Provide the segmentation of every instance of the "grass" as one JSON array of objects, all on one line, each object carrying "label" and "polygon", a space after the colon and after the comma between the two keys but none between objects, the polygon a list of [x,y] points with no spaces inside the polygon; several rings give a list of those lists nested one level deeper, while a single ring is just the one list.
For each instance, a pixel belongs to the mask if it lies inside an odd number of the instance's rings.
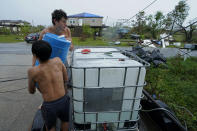
[{"label": "grass", "polygon": [[24,41],[24,36],[20,35],[17,35],[11,34],[9,35],[0,35],[0,43],[11,43],[20,42]]},{"label": "grass", "polygon": [[[120,45],[116,45],[108,43],[111,41],[103,40],[102,37],[97,37],[97,39],[95,40],[92,38],[88,38],[84,41],[81,41],[79,37],[73,37],[72,39],[75,46],[113,46],[117,47],[122,46],[131,46],[127,43],[129,42],[126,42],[123,40]],[[24,36],[15,35],[11,34],[12,35],[0,35],[0,43],[8,43],[23,42],[24,40]]]},{"label": "grass", "polygon": [[85,39],[87,40],[81,41],[79,37],[73,37],[72,40],[74,45],[77,46],[107,46],[108,45],[107,41],[101,40],[103,39],[98,39],[98,38],[95,40],[92,39],[94,38],[89,38]]},{"label": "grass", "polygon": [[184,43],[182,41],[180,46],[170,45],[167,47],[172,48],[179,48],[184,47]]},{"label": "grass", "polygon": [[129,46],[128,43],[129,42],[121,42],[121,44],[120,45],[116,45],[108,43],[111,42],[103,39],[101,38],[103,37],[99,37],[95,40],[92,38],[87,38],[85,41],[81,41],[79,37],[73,37],[72,40],[73,40],[73,44],[76,46],[118,46],[116,47],[121,46]]},{"label": "grass", "polygon": [[[181,33],[177,33],[173,35],[173,36],[175,40],[175,41],[183,43],[185,42],[185,34]],[[192,43],[197,43],[197,32],[193,32],[192,41]],[[188,43],[187,41],[186,43]]]},{"label": "grass", "polygon": [[[116,47],[125,46],[131,46],[127,43],[129,42],[126,42],[123,40],[120,45],[116,45],[108,43],[111,41],[103,40],[102,37],[97,37],[97,39],[95,40],[92,38],[88,38],[84,41],[81,41],[79,37],[73,37],[72,39],[75,46],[112,46]],[[24,40],[24,36],[21,36],[12,34],[10,35],[0,35],[0,43],[8,43],[23,42]]]},{"label": "grass", "polygon": [[175,41],[179,42],[183,42],[185,39],[185,35],[183,34],[175,34],[174,36],[173,34],[174,40],[175,38]]},{"label": "grass", "polygon": [[[147,73],[146,80],[148,84],[145,88],[148,92],[152,94],[156,94],[157,98],[160,99],[166,103],[172,109],[173,109],[176,115],[182,123],[184,126],[184,121],[186,121],[189,131],[196,131],[197,129],[197,118],[196,120],[197,114],[197,78],[197,58],[190,58],[185,61],[184,62],[182,58],[178,57],[174,58],[168,59],[167,66],[168,64],[168,68],[155,68],[151,66],[147,71]],[[192,112],[193,116],[181,107],[185,107]]]}]

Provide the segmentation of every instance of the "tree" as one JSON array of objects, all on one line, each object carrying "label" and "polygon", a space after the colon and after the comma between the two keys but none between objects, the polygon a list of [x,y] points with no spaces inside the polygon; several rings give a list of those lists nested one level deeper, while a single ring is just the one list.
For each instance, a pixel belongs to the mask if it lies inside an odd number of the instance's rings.
[{"label": "tree", "polygon": [[197,29],[197,25],[193,25],[191,22],[188,28],[182,27],[182,29],[185,34],[186,40],[187,42],[191,42],[192,40],[192,38],[194,30],[196,30]]},{"label": "tree", "polygon": [[188,26],[190,27],[188,28],[183,25],[188,15],[189,7],[185,0],[181,0],[178,4],[179,5],[176,5],[174,10],[167,15],[167,20],[169,21],[166,21],[166,25],[172,29],[177,26],[178,27],[184,32],[186,41],[189,42],[191,42],[192,38],[192,34],[193,32],[196,28],[196,26],[192,25]]},{"label": "tree", "polygon": [[144,33],[145,28],[146,24],[146,18],[145,13],[146,12],[143,11],[139,12],[136,16],[136,21],[131,21],[134,23],[132,24],[134,28],[133,29],[134,31],[141,35],[145,34]]},{"label": "tree", "polygon": [[30,34],[31,26],[28,24],[23,24],[25,25],[21,27],[21,33],[25,35],[26,36],[29,32]]},{"label": "tree", "polygon": [[37,25],[38,32],[43,30],[44,28],[45,30],[45,26],[41,25]]},{"label": "tree", "polygon": [[41,25],[36,25],[38,26],[31,26],[31,32],[33,33],[37,32],[41,32],[45,27]]},{"label": "tree", "polygon": [[183,26],[183,24],[186,19],[188,15],[189,7],[186,2],[185,0],[181,0],[178,4],[178,5],[175,6],[175,8],[171,13],[172,17],[173,17],[175,22],[176,22],[177,25],[182,26]]},{"label": "tree", "polygon": [[93,36],[94,32],[94,30],[88,25],[83,25],[82,28],[82,32],[80,40],[84,41],[89,37]]},{"label": "tree", "polygon": [[161,34],[164,28],[165,17],[161,11],[157,11],[155,15],[153,16],[154,15],[149,15],[147,19],[148,23],[147,28],[148,32],[149,30],[153,39],[154,37],[154,39],[158,37],[159,34]]},{"label": "tree", "polygon": [[1,27],[0,29],[0,33],[7,35],[8,35],[12,32],[11,31],[9,28],[5,27]]}]

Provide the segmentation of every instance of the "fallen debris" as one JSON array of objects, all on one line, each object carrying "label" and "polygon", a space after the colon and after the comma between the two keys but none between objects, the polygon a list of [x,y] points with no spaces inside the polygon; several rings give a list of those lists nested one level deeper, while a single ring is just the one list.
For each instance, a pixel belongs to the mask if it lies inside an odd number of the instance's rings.
[{"label": "fallen debris", "polygon": [[166,63],[167,59],[162,55],[164,54],[161,54],[159,49],[155,49],[151,52],[152,51],[146,51],[142,48],[144,47],[138,46],[134,47],[133,46],[133,50],[127,50],[125,51],[133,53],[135,54],[144,60],[150,63],[152,63],[155,67],[159,67],[157,66],[162,65],[167,66]]}]

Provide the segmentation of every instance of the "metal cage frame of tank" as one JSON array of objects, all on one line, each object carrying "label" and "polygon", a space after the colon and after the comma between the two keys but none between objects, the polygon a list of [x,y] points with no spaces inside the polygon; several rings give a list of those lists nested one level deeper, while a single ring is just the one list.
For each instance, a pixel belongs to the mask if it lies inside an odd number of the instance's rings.
[{"label": "metal cage frame of tank", "polygon": [[[73,61],[74,53],[72,53],[71,64],[69,68],[71,69],[71,79],[72,77],[72,69],[83,69],[84,73],[84,86],[80,87],[73,86],[73,83],[71,83],[72,91],[72,110],[73,108],[72,114],[72,118],[73,122],[75,121],[74,114],[75,113],[83,114],[84,115],[84,122],[86,123],[82,123],[85,125],[86,124],[96,124],[96,130],[98,129],[98,125],[100,124],[109,123],[118,123],[116,130],[123,130],[119,128],[118,128],[120,123],[131,122],[137,122],[140,118],[138,113],[138,115],[136,120],[132,120],[124,121],[126,120],[121,121],[120,118],[121,112],[131,112],[130,120],[132,116],[132,111],[138,111],[141,110],[141,105],[139,105],[139,108],[135,110],[134,109],[134,107],[135,101],[143,98],[143,93],[142,96],[138,98],[128,99],[124,99],[123,96],[125,95],[122,95],[122,97],[121,101],[123,105],[123,100],[133,100],[132,105],[132,110],[124,111],[111,111],[95,112],[82,112],[74,111],[74,101],[84,102],[83,103],[83,111],[84,111],[86,101],[84,95],[83,96],[83,100],[75,100],[73,96],[73,88],[79,89],[83,90],[83,94],[85,94],[85,89],[89,89],[92,87],[86,87],[86,79],[85,81],[86,75],[86,69],[97,68],[99,72],[98,73],[98,85],[97,89],[108,88],[113,88],[111,87],[99,87],[100,81],[100,69],[107,68],[125,68],[123,86],[121,87],[119,86],[115,88],[123,88],[123,94],[125,89],[126,88],[130,88],[134,87],[136,88],[135,91],[134,96],[136,96],[137,88],[138,87],[143,87],[147,84],[146,83],[145,81],[143,85],[138,85],[141,68],[143,67],[145,68],[150,66],[150,64],[142,59],[136,55],[130,52],[124,51],[112,51],[112,53],[117,52],[124,54],[124,55],[129,57],[129,59],[135,60],[142,64],[142,66],[137,66],[119,67],[74,67],[73,65]],[[126,75],[128,67],[129,68],[139,68],[136,85],[129,86],[125,86]],[[113,113],[119,113],[118,121],[113,121],[99,122],[98,119],[98,113],[104,113],[102,112]],[[86,117],[85,116],[87,114],[96,114],[96,122],[86,122]],[[138,127],[137,123],[132,126],[132,127],[122,129],[124,130],[128,130],[135,129]],[[103,52],[89,52],[92,53],[105,53]],[[86,58],[89,59],[93,59],[91,58]],[[95,59],[99,59],[101,58],[97,58]],[[117,59],[119,58],[115,58],[113,59]],[[84,87],[86,88],[81,88]],[[84,127],[85,129],[85,126]],[[75,127],[74,128],[75,130]]]}]

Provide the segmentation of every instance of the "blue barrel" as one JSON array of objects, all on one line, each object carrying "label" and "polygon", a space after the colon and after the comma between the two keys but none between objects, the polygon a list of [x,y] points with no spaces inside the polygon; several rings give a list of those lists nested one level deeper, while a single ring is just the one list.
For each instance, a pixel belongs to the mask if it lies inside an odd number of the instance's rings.
[{"label": "blue barrel", "polygon": [[[67,56],[69,48],[71,44],[71,42],[67,40],[66,39],[65,37],[61,37],[57,35],[50,33],[46,33],[43,37],[42,41],[43,40],[46,41],[51,45],[52,49],[52,53],[50,57],[51,58],[58,57],[63,61],[61,62],[65,63]],[[39,65],[38,59],[35,64],[36,66]]]}]

